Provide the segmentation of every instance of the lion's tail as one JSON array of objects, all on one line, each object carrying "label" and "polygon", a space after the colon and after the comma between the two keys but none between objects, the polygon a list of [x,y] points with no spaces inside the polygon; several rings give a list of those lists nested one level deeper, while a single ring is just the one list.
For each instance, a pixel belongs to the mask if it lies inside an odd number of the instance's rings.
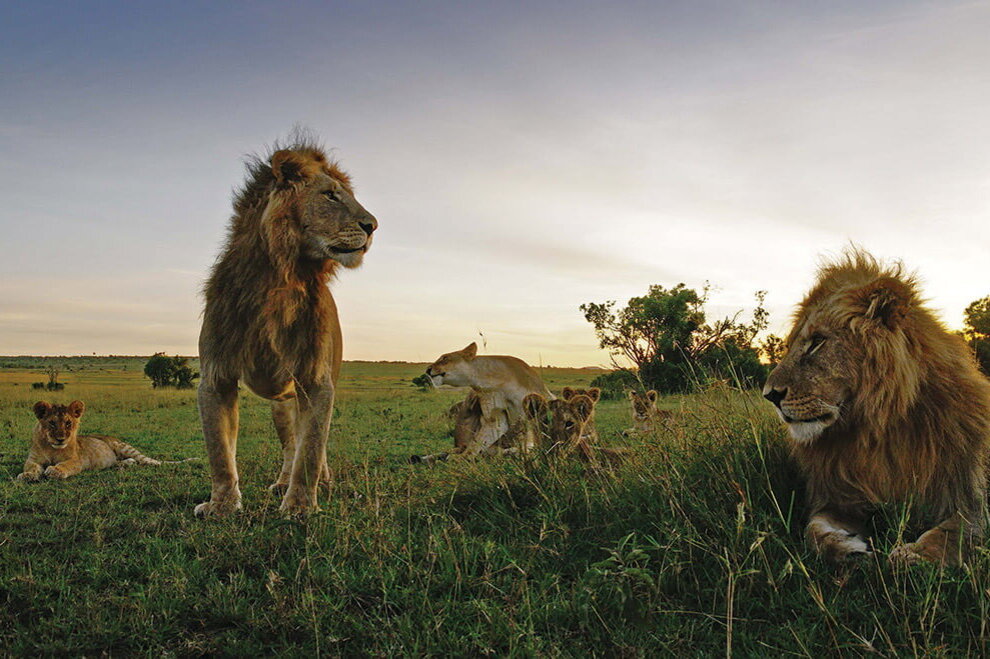
[{"label": "lion's tail", "polygon": [[132,459],[138,464],[157,466],[162,464],[162,461],[147,457],[135,448],[124,442],[114,438],[105,438],[104,440],[121,460],[126,459]]}]

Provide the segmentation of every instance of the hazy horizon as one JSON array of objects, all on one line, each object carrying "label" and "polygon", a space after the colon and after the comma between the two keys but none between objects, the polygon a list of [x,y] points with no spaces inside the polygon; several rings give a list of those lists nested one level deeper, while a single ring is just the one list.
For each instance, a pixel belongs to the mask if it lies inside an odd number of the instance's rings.
[{"label": "hazy horizon", "polygon": [[488,353],[516,355],[534,364],[583,367],[609,363],[578,305],[642,295],[651,284],[713,285],[709,319],[752,309],[754,292],[767,289],[772,332],[783,333],[822,256],[835,255],[852,242],[919,273],[930,305],[956,330],[967,304],[990,293],[985,268],[990,230],[990,2],[769,3],[671,2],[458,4],[447,2],[277,5],[251,2],[184,6],[42,2],[5,8],[0,34],[0,193],[6,201],[0,211],[0,353],[7,355],[195,355],[202,301],[199,291],[227,231],[231,192],[244,179],[243,159],[302,124],[317,133],[354,178],[358,199],[379,218],[380,230],[361,270],[342,272],[332,287],[340,309],[346,360],[427,362],[484,336]]}]

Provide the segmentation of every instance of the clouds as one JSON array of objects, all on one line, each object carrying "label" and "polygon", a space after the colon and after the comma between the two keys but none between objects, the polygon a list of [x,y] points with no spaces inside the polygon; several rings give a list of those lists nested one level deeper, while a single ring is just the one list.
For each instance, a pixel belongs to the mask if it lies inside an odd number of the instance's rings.
[{"label": "clouds", "polygon": [[[0,40],[0,56],[14,73],[0,80],[0,243],[5,247],[0,276],[6,281],[116,280],[111,292],[97,284],[73,297],[120,305],[89,316],[93,333],[73,339],[71,318],[1,288],[0,322],[0,352],[45,352],[43,342],[24,340],[34,322],[49,329],[52,353],[194,351],[200,301],[195,293],[217,251],[229,212],[229,194],[243,176],[240,158],[303,122],[320,133],[355,177],[358,197],[382,222],[364,269],[343,274],[336,286],[350,359],[430,359],[485,330],[492,349],[557,364],[602,363],[605,359],[576,307],[589,300],[626,299],[653,283],[721,286],[713,300],[720,311],[752,306],[752,291],[766,288],[774,322],[781,325],[813,276],[815,257],[854,241],[920,269],[935,305],[957,324],[966,303],[989,292],[977,273],[987,257],[990,168],[988,3],[929,4],[879,3],[628,3],[607,6],[548,3],[489,6],[438,3],[241,5],[162,9],[61,6],[17,9]],[[101,312],[113,318],[114,332],[97,339]]]}]

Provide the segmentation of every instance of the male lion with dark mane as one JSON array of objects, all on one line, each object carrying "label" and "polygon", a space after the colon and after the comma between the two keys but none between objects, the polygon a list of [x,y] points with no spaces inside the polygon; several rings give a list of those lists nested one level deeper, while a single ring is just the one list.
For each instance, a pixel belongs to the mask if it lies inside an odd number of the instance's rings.
[{"label": "male lion with dark mane", "polygon": [[357,268],[370,246],[378,221],[354,199],[350,178],[311,139],[299,138],[291,146],[275,150],[268,159],[251,158],[245,185],[236,193],[228,237],[205,287],[206,304],[199,346],[202,370],[198,401],[212,476],[211,499],[195,507],[198,516],[232,513],[241,508],[236,457],[238,422],[238,381],[243,381],[255,394],[273,401],[273,418],[283,449],[283,465],[273,490],[285,490],[280,509],[285,514],[307,513],[317,508],[317,485],[329,482],[326,447],[342,353],[341,332],[335,303],[327,285],[338,266]]},{"label": "male lion with dark mane", "polygon": [[896,547],[889,558],[898,564],[926,560],[942,564],[960,564],[973,542],[981,537],[985,526],[986,471],[990,436],[990,383],[978,370],[971,352],[961,338],[950,333],[922,303],[916,279],[903,273],[901,265],[885,266],[863,250],[850,250],[843,258],[820,269],[817,283],[799,306],[787,343],[787,354],[768,379],[764,392],[788,427],[797,463],[807,478],[810,513],[807,535],[813,546],[829,561],[840,562],[871,552],[864,528],[875,505],[892,501],[916,504],[937,523],[913,542]]}]

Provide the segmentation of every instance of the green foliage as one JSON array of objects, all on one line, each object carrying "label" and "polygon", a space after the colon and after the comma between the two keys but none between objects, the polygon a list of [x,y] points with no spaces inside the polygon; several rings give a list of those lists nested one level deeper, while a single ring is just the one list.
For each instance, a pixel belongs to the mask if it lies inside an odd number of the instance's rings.
[{"label": "green foliage", "polygon": [[188,358],[179,356],[169,357],[162,353],[156,353],[146,363],[144,367],[144,374],[151,379],[153,388],[174,387],[181,389],[188,389],[194,386],[193,380],[198,378],[199,374],[194,372],[188,363]]},{"label": "green foliage", "polygon": [[990,296],[972,302],[966,309],[964,313],[964,334],[973,350],[981,369],[985,374],[990,375]]},{"label": "green foliage", "polygon": [[598,387],[601,391],[601,398],[605,400],[616,400],[625,397],[628,391],[642,389],[637,374],[627,369],[617,369],[598,376],[591,380],[589,387]]},{"label": "green foliage", "polygon": [[630,299],[625,307],[618,307],[615,301],[582,304],[579,309],[593,326],[601,348],[609,350],[613,358],[623,357],[637,366],[644,385],[665,394],[691,391],[696,384],[712,379],[729,380],[743,387],[759,386],[765,379],[768,369],[759,360],[759,347],[754,345],[755,337],[768,326],[768,314],[764,306],[765,291],[756,292],[757,305],[749,322],[738,321],[738,315],[708,323],[704,310],[711,289],[706,285],[700,294],[681,283],[669,289],[658,285],[651,286],[646,295]]},{"label": "green foliage", "polygon": [[786,351],[786,345],[784,339],[774,334],[769,334],[760,342],[759,347],[760,352],[770,369],[774,368],[782,359]]}]

